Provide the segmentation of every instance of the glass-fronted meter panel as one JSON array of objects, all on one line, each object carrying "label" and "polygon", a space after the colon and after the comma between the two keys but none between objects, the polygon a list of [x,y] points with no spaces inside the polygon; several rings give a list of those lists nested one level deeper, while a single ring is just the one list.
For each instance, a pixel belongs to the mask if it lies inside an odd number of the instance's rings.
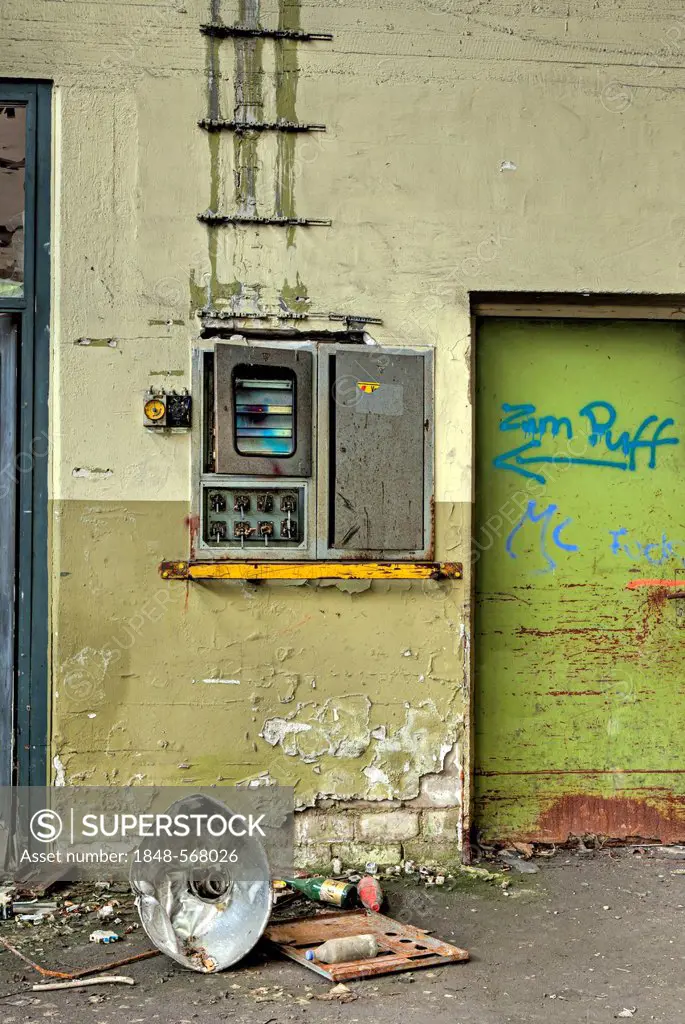
[{"label": "glass-fronted meter panel", "polygon": [[312,466],[313,355],[311,351],[297,347],[249,345],[219,342],[215,346],[214,387],[215,436],[214,441],[214,471],[219,474],[291,477],[310,477]]},{"label": "glass-fronted meter panel", "polygon": [[244,366],[238,366],[234,375],[235,443],[239,455],[283,457],[291,457],[295,450],[295,376],[290,370],[275,368],[267,373]]}]

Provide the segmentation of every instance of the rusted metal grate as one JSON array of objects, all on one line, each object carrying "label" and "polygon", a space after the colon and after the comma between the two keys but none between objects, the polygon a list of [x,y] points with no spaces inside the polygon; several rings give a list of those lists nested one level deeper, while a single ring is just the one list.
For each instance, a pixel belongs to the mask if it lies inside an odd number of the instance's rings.
[{"label": "rusted metal grate", "polygon": [[[469,952],[429,936],[421,929],[394,920],[384,915],[361,910],[357,911],[326,914],[304,919],[288,920],[270,925],[264,935],[285,956],[329,979],[337,982],[465,961],[469,959]],[[329,939],[352,936],[362,934],[374,934],[379,947],[379,954],[374,958],[329,965],[306,959],[306,950],[315,948]]]}]

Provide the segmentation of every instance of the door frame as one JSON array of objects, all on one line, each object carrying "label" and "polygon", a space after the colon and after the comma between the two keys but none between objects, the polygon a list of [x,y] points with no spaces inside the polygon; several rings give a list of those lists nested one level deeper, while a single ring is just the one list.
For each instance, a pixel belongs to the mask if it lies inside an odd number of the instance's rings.
[{"label": "door frame", "polygon": [[[641,295],[618,293],[508,292],[474,292],[469,293],[471,328],[470,363],[468,369],[471,395],[476,396],[476,351],[479,322],[488,318],[574,320],[602,319],[611,320],[658,320],[666,322],[685,320],[685,295],[670,294],[658,295]],[[463,836],[462,859],[464,863],[470,863],[476,846],[474,797],[475,747],[475,645],[477,641],[475,633],[476,574],[473,570],[473,547],[476,535],[476,410],[474,399],[471,410],[472,443],[471,464],[473,468],[469,534],[470,541],[469,602],[469,619],[467,630],[470,642],[467,671],[466,716],[465,729],[468,745],[468,754],[464,768],[462,819]]]},{"label": "door frame", "polygon": [[[14,470],[17,450],[17,373],[18,327],[16,313],[0,313],[0,539],[16,538],[16,483]],[[0,549],[0,786],[8,786],[12,784],[14,753],[14,710],[16,705],[15,676],[16,558],[15,544],[3,543]]]},{"label": "door frame", "polygon": [[47,779],[49,708],[48,673],[48,466],[49,436],[48,389],[49,385],[51,158],[52,85],[48,82],[0,78],[0,100],[25,104],[27,108],[25,190],[24,294],[20,297],[0,297],[0,312],[14,313],[18,323],[17,382],[17,453],[13,475],[17,491],[16,527],[15,683],[13,782],[19,785],[46,785]]}]

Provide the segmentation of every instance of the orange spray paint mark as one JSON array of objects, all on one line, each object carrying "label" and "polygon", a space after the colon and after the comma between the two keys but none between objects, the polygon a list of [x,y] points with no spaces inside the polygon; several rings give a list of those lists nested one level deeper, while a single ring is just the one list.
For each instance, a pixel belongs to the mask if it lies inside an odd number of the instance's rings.
[{"label": "orange spray paint mark", "polygon": [[633,590],[645,587],[660,587],[685,588],[685,579],[681,580],[651,579],[638,579],[630,581],[627,585],[627,589]]}]

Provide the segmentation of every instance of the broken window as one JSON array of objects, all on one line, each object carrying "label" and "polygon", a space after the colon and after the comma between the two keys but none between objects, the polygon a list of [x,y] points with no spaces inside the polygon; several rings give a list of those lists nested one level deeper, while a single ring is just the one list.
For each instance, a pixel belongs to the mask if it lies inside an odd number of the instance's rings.
[{"label": "broken window", "polygon": [[24,271],[24,218],[25,196],[26,130],[26,105],[4,104],[0,106],[0,296],[19,296],[23,294]]}]

